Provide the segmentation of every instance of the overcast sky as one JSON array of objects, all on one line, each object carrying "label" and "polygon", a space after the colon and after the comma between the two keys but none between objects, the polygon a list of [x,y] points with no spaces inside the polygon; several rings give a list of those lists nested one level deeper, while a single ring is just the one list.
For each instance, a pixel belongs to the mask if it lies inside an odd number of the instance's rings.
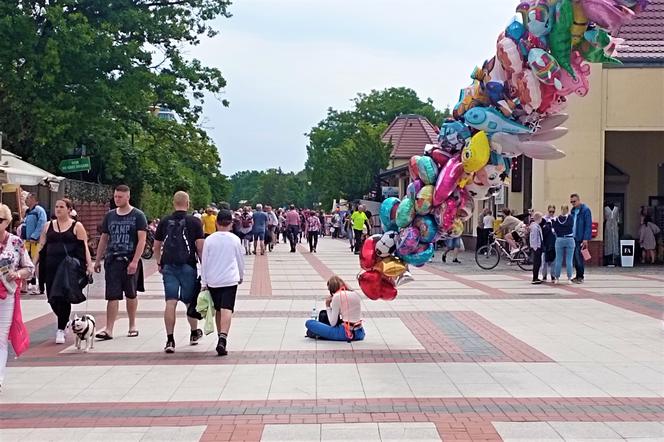
[{"label": "overcast sky", "polygon": [[409,0],[236,0],[231,7],[233,18],[216,20],[215,26],[221,33],[189,51],[190,55],[222,70],[228,85],[222,97],[230,101],[230,107],[225,108],[211,96],[205,105],[203,124],[220,150],[223,173],[230,175],[240,170],[279,167],[287,171],[300,171],[305,164],[307,139],[303,134],[325,117],[327,108],[348,109],[355,93],[395,86],[405,86],[414,89],[422,99],[433,98],[435,106],[441,109],[456,102],[460,88],[469,84],[472,68],[494,54],[496,38],[513,17],[517,0]]}]

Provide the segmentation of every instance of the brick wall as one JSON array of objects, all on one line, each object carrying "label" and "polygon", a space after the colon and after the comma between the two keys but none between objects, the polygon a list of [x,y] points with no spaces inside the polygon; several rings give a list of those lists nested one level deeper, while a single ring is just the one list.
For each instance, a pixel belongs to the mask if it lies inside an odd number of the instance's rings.
[{"label": "brick wall", "polygon": [[78,221],[82,223],[85,226],[86,230],[91,237],[98,236],[97,227],[101,222],[109,209],[109,204],[104,204],[96,202],[74,202],[78,217]]}]

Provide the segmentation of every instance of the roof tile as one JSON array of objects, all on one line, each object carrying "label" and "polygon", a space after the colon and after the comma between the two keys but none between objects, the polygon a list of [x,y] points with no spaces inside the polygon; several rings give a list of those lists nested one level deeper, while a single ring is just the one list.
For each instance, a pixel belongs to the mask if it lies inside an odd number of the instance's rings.
[{"label": "roof tile", "polygon": [[629,23],[624,25],[618,33],[618,37],[626,39],[625,44],[627,47],[619,51],[618,58],[625,63],[660,63],[664,62],[664,0],[650,0],[650,4],[645,10],[641,12]]},{"label": "roof tile", "polygon": [[385,131],[381,138],[383,142],[392,143],[393,149],[390,155],[391,158],[409,158],[414,155],[423,155],[425,144],[434,144],[437,142],[438,130],[428,119],[422,116],[413,114],[397,116]]}]

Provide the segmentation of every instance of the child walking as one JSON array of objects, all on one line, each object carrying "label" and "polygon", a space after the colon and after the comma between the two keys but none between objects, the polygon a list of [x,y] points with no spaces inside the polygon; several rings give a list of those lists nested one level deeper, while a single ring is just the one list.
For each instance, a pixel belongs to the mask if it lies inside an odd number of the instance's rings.
[{"label": "child walking", "polygon": [[221,209],[216,220],[217,231],[209,236],[204,242],[201,269],[201,286],[209,290],[216,312],[216,323],[218,334],[218,341],[216,349],[218,355],[223,356],[227,354],[227,340],[236,298],[237,286],[243,282],[244,266],[244,249],[238,237],[232,233],[233,215],[229,209]]},{"label": "child walking", "polygon": [[529,226],[529,234],[530,246],[532,250],[533,265],[532,284],[540,284],[543,282],[539,278],[539,274],[542,261],[542,250],[543,234],[540,224],[542,220],[542,212],[535,212],[532,217],[532,220]]}]

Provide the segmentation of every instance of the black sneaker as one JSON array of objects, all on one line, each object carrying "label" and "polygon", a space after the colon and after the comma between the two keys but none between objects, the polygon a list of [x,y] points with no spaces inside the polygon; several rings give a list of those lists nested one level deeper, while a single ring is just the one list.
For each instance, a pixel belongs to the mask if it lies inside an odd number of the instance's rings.
[{"label": "black sneaker", "polygon": [[446,254],[445,252],[442,256],[442,262],[445,263],[446,263]]},{"label": "black sneaker", "polygon": [[578,278],[573,278],[572,281],[573,283],[577,284],[581,284],[585,281],[584,280],[583,278],[580,278],[576,277]]},{"label": "black sneaker", "polygon": [[453,261],[453,263],[460,263],[458,264],[462,263],[457,259],[455,258]]},{"label": "black sneaker", "polygon": [[190,345],[197,345],[199,340],[203,337],[203,333],[201,329],[195,329],[197,330],[192,330],[190,336]]},{"label": "black sneaker", "polygon": [[543,282],[542,280],[536,279],[531,282],[531,284],[536,285],[542,284]]},{"label": "black sneaker", "polygon": [[168,339],[165,347],[164,350],[167,353],[174,353],[175,351],[175,344],[174,340]]},{"label": "black sneaker", "polygon": [[223,356],[227,355],[226,346],[227,342],[226,338],[222,337],[219,337],[218,342],[216,349],[218,356]]}]

